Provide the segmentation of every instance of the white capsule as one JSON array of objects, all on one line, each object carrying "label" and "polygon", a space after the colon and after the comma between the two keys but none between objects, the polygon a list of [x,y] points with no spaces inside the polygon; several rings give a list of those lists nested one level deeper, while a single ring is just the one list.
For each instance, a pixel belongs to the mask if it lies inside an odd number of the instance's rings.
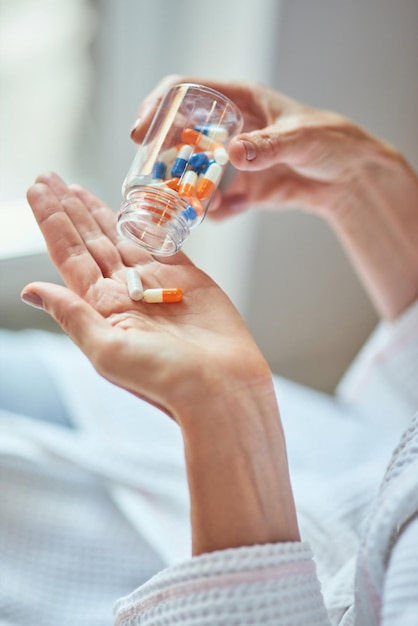
[{"label": "white capsule", "polygon": [[144,292],[142,282],[138,270],[134,268],[128,268],[127,273],[127,282],[129,295],[132,300],[136,301],[143,300]]},{"label": "white capsule", "polygon": [[220,165],[225,165],[228,161],[229,159],[227,151],[223,145],[220,145],[215,148],[213,152],[215,161]]},{"label": "white capsule", "polygon": [[170,173],[177,158],[178,153],[178,149],[175,147],[166,150],[161,153],[160,154],[158,158],[165,163],[166,167],[166,171],[167,175]]},{"label": "white capsule", "polygon": [[159,158],[159,160],[163,162],[168,166],[169,163],[174,162],[177,157],[178,151],[176,147],[172,147],[160,153]]},{"label": "white capsule", "polygon": [[209,137],[215,141],[223,142],[227,140],[228,136],[228,131],[226,127],[221,125],[215,125],[200,126],[195,129],[199,130]]},{"label": "white capsule", "polygon": [[208,129],[208,136],[212,138],[217,141],[223,142],[227,140],[229,134],[227,128],[221,125],[216,125],[218,126],[213,126]]}]

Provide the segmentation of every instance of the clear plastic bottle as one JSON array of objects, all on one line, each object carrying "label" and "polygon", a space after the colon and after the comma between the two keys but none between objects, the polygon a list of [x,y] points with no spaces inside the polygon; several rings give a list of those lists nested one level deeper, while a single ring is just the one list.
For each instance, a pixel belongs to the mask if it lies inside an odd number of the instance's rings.
[{"label": "clear plastic bottle", "polygon": [[124,201],[121,206],[117,226],[120,235],[147,249],[152,254],[169,256],[178,251],[194,227],[201,223],[221,179],[228,160],[227,147],[232,137],[241,131],[243,123],[241,112],[233,102],[221,94],[205,86],[186,83],[173,86],[164,96],[143,142],[139,148],[123,184],[122,190]]}]

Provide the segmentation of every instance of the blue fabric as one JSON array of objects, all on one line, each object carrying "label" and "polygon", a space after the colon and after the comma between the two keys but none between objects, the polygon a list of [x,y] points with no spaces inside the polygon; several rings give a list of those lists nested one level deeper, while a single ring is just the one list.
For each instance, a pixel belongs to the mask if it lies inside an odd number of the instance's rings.
[{"label": "blue fabric", "polygon": [[57,390],[45,366],[38,357],[36,351],[36,344],[29,340],[29,335],[24,331],[16,331],[0,330],[0,409],[20,414],[69,428],[74,428]]}]

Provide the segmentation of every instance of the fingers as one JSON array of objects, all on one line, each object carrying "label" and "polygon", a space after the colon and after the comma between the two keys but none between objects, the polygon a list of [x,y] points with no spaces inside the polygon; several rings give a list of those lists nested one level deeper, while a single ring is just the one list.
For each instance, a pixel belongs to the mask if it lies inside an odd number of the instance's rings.
[{"label": "fingers", "polygon": [[85,294],[91,285],[95,283],[102,275],[101,269],[88,250],[82,238],[65,210],[63,205],[52,192],[50,188],[42,183],[37,183],[28,190],[27,197],[46,242],[50,257],[66,283],[75,291],[80,294]]},{"label": "fingers", "polygon": [[[89,359],[98,372],[110,381],[138,395],[167,413],[171,417],[171,412],[151,396],[151,387],[155,379],[154,370],[149,366],[156,351],[152,338],[148,343],[144,335],[144,354],[143,361],[148,366],[142,370],[140,361],[142,344],[138,343],[126,342],[124,331],[113,326],[89,304],[72,291],[62,286],[49,283],[36,282],[26,285],[21,294],[22,301],[37,308],[42,309],[51,315],[62,329],[75,343]],[[138,394],[138,388],[142,382],[147,394]],[[140,371],[142,375],[137,376],[136,370]]]},{"label": "fingers", "polygon": [[250,209],[276,210],[296,207],[308,210],[314,210],[318,213],[325,215],[331,205],[335,203],[342,194],[344,187],[343,183],[335,182],[331,183],[313,179],[298,173],[288,166],[279,164],[275,167],[259,172],[239,172],[230,188],[223,193],[217,210],[208,214],[211,219],[220,220],[238,215]]},{"label": "fingers", "polygon": [[296,113],[280,118],[272,125],[260,130],[242,134],[231,141],[229,152],[231,163],[238,169],[246,171],[261,171],[279,164],[283,164],[304,175],[323,181],[335,179],[352,164],[353,156],[359,154],[363,136],[355,126],[336,114],[306,109],[303,113]]},{"label": "fingers", "polygon": [[117,217],[115,213],[100,200],[100,199],[87,189],[80,185],[73,184],[68,186],[69,190],[80,199],[83,204],[87,207],[102,231],[115,246],[118,244],[118,237],[116,229],[116,225]]},{"label": "fingers", "polygon": [[183,79],[183,77],[175,75],[170,75],[162,79],[148,96],[142,102],[138,110],[137,118],[131,131],[131,137],[137,144],[142,142],[165,92],[172,86],[178,83],[185,82],[191,82]]},{"label": "fingers", "polygon": [[243,114],[245,119],[245,130],[263,127],[268,123],[269,115],[264,104],[266,98],[260,97],[260,92],[271,92],[261,85],[244,82],[210,80],[188,76],[170,75],[160,81],[153,91],[144,99],[138,110],[138,116],[131,131],[131,137],[137,144],[142,142],[158,107],[166,91],[171,87],[180,83],[187,83],[202,84],[221,93],[232,100],[236,104]]},{"label": "fingers", "polygon": [[280,163],[295,167],[312,162],[311,158],[312,148],[318,134],[316,130],[310,132],[300,128],[283,130],[274,125],[260,130],[238,136],[232,140],[229,149],[229,154],[231,162],[236,168],[241,170],[258,171],[267,169]]},{"label": "fingers", "polygon": [[75,293],[63,286],[48,283],[36,282],[26,286],[21,293],[21,297],[24,302],[38,308],[42,308],[51,315],[63,330],[93,362],[97,358],[97,352],[103,344],[106,338],[112,330],[112,326],[91,306]]},{"label": "fingers", "polygon": [[[38,175],[36,182],[46,184],[60,202],[63,208],[79,233],[87,248],[102,271],[103,276],[108,277],[123,267],[122,259],[116,247],[116,215],[92,194],[77,194],[74,188],[67,185],[55,172]],[[102,220],[97,220],[96,209],[100,206],[108,221],[103,229]]]}]

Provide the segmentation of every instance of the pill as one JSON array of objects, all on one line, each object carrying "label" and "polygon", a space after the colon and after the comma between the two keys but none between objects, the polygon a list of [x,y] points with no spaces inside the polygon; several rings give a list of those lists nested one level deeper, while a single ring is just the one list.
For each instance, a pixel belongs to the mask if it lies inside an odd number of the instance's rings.
[{"label": "pill", "polygon": [[182,213],[183,216],[186,220],[191,222],[195,220],[197,216],[197,214],[195,210],[192,206],[189,205]]},{"label": "pill", "polygon": [[195,195],[196,191],[196,187],[198,176],[196,172],[192,170],[187,170],[183,175],[179,188],[179,194],[186,197]]},{"label": "pill", "polygon": [[166,186],[171,189],[177,191],[179,187],[180,183],[180,178],[178,177],[174,177],[164,181]]},{"label": "pill", "polygon": [[145,290],[143,294],[144,300],[148,303],[166,303],[179,302],[182,300],[183,294],[182,290],[178,288],[156,288]]},{"label": "pill", "polygon": [[208,161],[208,163],[205,169],[201,172],[202,174],[205,173],[212,164],[216,163],[215,159],[211,158]]},{"label": "pill", "polygon": [[187,144],[183,144],[178,153],[177,157],[171,170],[171,176],[176,177],[181,177],[183,173],[187,166],[188,160],[193,151],[193,147]]},{"label": "pill", "polygon": [[191,155],[189,162],[189,167],[198,173],[204,171],[207,167],[209,162],[209,158],[205,152],[199,152]]},{"label": "pill", "polygon": [[164,180],[166,172],[166,164],[162,161],[156,161],[153,167],[152,175],[153,181],[160,181]]},{"label": "pill", "polygon": [[196,214],[200,216],[204,213],[204,210],[200,200],[195,196],[188,196],[187,199],[188,204],[195,210]]},{"label": "pill", "polygon": [[196,193],[199,199],[205,199],[209,198],[220,179],[222,172],[222,167],[217,163],[212,163],[204,174],[199,182]]},{"label": "pill", "polygon": [[167,165],[171,162],[174,162],[177,157],[178,153],[178,151],[176,147],[172,147],[160,153],[159,157],[160,161],[161,161]]},{"label": "pill", "polygon": [[142,282],[138,270],[134,268],[128,268],[127,273],[127,282],[129,295],[132,300],[137,301],[142,300],[144,292]]},{"label": "pill", "polygon": [[182,140],[185,144],[189,144],[200,147],[205,150],[210,148],[213,144],[213,140],[199,132],[193,129],[184,129],[182,132]]},{"label": "pill", "polygon": [[213,147],[213,152],[214,158],[217,163],[221,165],[225,165],[228,161],[229,159],[227,151],[223,145],[221,144],[217,144],[217,145]]},{"label": "pill", "polygon": [[221,125],[208,125],[206,126],[195,126],[194,129],[206,135],[215,141],[223,142],[227,140],[228,136],[228,132],[227,128]]},{"label": "pill", "polygon": [[175,146],[162,152],[159,156],[159,160],[165,163],[166,167],[166,175],[171,172],[178,154],[178,150]]}]

